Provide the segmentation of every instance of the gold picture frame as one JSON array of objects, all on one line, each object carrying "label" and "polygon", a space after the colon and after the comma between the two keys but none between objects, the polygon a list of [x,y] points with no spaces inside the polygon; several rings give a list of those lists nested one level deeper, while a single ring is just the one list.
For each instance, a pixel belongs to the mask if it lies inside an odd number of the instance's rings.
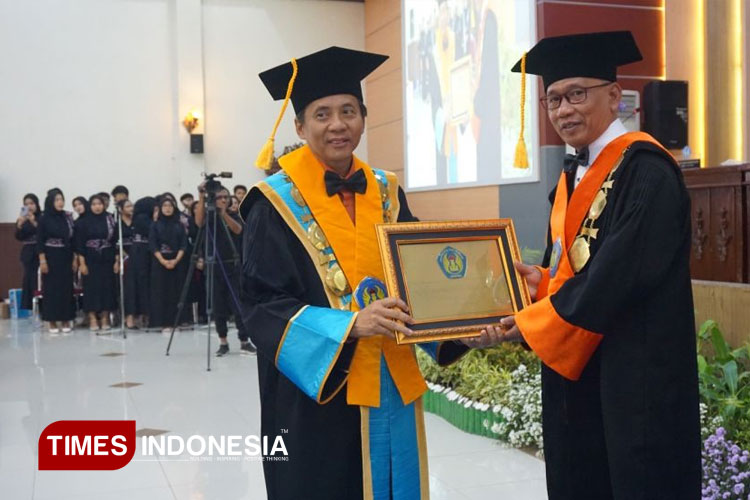
[{"label": "gold picture frame", "polygon": [[511,218],[486,220],[399,223],[377,225],[376,229],[389,297],[400,297],[409,307],[415,322],[408,327],[416,334],[408,336],[395,332],[398,344],[407,344],[458,339],[479,335],[484,326],[498,323],[504,317],[516,313],[531,303],[528,287],[513,265],[521,256]]}]

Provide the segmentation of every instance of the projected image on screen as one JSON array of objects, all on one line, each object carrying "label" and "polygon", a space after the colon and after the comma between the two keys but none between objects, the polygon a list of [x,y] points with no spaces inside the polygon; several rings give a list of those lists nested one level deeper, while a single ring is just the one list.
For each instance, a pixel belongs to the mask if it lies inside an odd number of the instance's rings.
[{"label": "projected image on screen", "polygon": [[522,53],[535,43],[535,3],[527,0],[404,0],[403,14],[406,184],[408,189],[433,189],[531,181],[538,180],[536,77],[528,78],[526,116],[526,143],[529,153],[529,169],[513,168],[514,154],[520,131],[520,98],[521,76],[509,71]]}]

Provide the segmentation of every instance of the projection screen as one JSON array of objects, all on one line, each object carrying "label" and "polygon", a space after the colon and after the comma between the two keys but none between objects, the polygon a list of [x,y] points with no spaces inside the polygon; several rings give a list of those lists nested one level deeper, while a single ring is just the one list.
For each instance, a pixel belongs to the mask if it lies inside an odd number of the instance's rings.
[{"label": "projection screen", "polygon": [[535,2],[527,0],[402,0],[404,135],[406,189],[410,191],[443,189],[537,181],[539,177],[537,76],[527,76],[525,116],[525,136],[529,159],[529,169],[514,168],[513,161],[521,124],[520,103],[521,75],[509,72],[512,66],[536,41]]}]

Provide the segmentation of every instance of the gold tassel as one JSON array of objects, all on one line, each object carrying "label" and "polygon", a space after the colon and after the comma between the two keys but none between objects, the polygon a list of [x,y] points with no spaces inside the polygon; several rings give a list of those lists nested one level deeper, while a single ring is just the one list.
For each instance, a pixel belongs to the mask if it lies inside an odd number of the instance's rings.
[{"label": "gold tassel", "polygon": [[275,142],[275,136],[291,97],[294,84],[297,76],[298,70],[296,59],[291,59],[291,62],[293,70],[292,75],[289,81],[287,90],[281,110],[277,118],[271,134],[269,138],[265,143],[258,155],[255,163],[256,167],[266,170],[270,169],[273,163]]},{"label": "gold tassel", "polygon": [[521,59],[521,77],[522,75],[520,107],[521,117],[520,134],[515,153],[515,157],[513,167],[521,169],[525,169],[529,168],[527,149],[526,149],[524,137],[525,123],[525,104],[526,82],[526,53],[524,53]]}]

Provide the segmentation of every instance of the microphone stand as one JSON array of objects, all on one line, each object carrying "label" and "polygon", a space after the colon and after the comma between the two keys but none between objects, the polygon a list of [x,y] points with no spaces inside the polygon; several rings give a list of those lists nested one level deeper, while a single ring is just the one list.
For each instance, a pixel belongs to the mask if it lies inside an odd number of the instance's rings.
[{"label": "microphone stand", "polygon": [[123,338],[126,339],[127,335],[125,327],[125,317],[124,294],[124,253],[123,246],[122,223],[122,219],[121,208],[117,206],[116,210],[118,230],[118,243],[119,251],[118,255],[119,263],[119,286],[120,294],[119,292],[120,312],[120,332]]}]

